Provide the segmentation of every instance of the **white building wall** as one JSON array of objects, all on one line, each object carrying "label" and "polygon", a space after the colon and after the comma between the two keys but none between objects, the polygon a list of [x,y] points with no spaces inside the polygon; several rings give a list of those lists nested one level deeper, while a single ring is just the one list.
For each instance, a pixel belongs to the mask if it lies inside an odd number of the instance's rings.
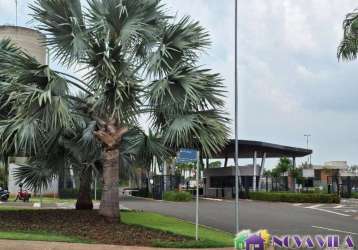
[{"label": "white building wall", "polygon": [[[9,165],[9,169],[8,188],[9,192],[13,195],[16,195],[19,189],[19,187],[16,183],[15,179],[14,178],[14,170],[20,166],[14,163],[10,163]],[[42,191],[43,195],[50,196],[58,196],[58,178],[56,178],[50,183],[49,187],[45,190]],[[27,187],[23,187],[23,189],[25,189],[29,191],[33,194],[34,194],[34,190],[28,189]]]}]

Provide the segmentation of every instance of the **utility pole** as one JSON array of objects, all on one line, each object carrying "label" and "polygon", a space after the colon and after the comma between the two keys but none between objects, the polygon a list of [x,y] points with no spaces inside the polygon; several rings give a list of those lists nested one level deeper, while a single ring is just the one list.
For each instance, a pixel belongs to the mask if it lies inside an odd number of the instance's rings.
[{"label": "utility pole", "polygon": [[[307,149],[308,151],[309,147],[309,140],[311,136],[310,134],[304,134],[304,137],[306,137]],[[308,157],[308,159],[307,164],[309,161],[310,167],[312,163],[311,162],[311,158],[312,160],[311,155],[311,153]]]},{"label": "utility pole", "polygon": [[234,157],[235,163],[235,215],[236,233],[239,233],[239,176],[240,176],[238,164],[238,154],[239,150],[238,139],[238,29],[237,31],[238,25],[238,4],[237,0],[235,0],[235,54],[235,120],[234,124],[235,128],[235,153]]},{"label": "utility pole", "polygon": [[15,21],[15,26],[18,26],[18,2],[19,1],[15,0],[15,5],[16,9],[15,13],[16,11],[15,16],[16,20]]}]

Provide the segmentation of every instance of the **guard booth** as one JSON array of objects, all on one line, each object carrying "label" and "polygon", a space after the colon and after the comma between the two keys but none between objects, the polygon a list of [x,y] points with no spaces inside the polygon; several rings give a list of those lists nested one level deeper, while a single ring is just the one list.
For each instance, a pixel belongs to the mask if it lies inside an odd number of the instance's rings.
[{"label": "guard booth", "polygon": [[[239,148],[238,159],[252,159],[252,164],[244,166],[239,166],[239,192],[258,191],[269,190],[269,183],[267,178],[264,178],[265,162],[267,158],[276,158],[287,157],[292,159],[292,163],[296,168],[296,158],[303,157],[310,155],[314,151],[307,149],[275,144],[260,141],[238,140]],[[216,168],[210,168],[209,158],[206,159],[206,167],[203,172],[205,181],[204,184],[204,196],[208,197],[232,199],[235,195],[235,179],[236,169],[232,166],[228,166],[228,159],[234,159],[235,155],[235,140],[230,140],[221,151],[216,153],[211,156],[210,159],[224,160],[224,167]],[[271,188],[282,189],[282,186],[286,190],[290,189],[293,190],[296,188],[292,177],[288,176],[284,176],[285,179],[275,182],[275,188],[271,180]]]}]

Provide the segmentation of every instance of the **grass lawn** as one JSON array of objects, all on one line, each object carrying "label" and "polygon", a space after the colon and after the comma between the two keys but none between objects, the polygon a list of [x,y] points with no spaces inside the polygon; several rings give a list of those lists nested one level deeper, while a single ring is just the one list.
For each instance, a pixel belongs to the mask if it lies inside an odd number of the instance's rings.
[{"label": "grass lawn", "polygon": [[[76,201],[76,199],[63,199],[55,197],[43,197],[42,200],[43,203],[59,203],[74,204]],[[37,197],[31,197],[30,199],[30,203],[33,203],[40,202],[40,197],[36,196]],[[10,196],[9,201],[10,202],[14,201],[15,200],[15,196]],[[19,201],[17,202],[21,202],[23,201]]]},{"label": "grass lawn", "polygon": [[189,222],[177,219],[173,217],[165,216],[155,213],[122,211],[121,214],[122,223],[118,223],[110,225],[95,211],[57,210],[41,210],[17,208],[10,208],[0,207],[0,239],[47,241],[82,243],[96,243],[126,245],[153,246],[158,247],[188,248],[232,247],[234,235],[229,233],[202,226],[199,229],[199,241],[195,241],[195,225]]},{"label": "grass lawn", "polygon": [[74,237],[72,237],[56,234],[50,234],[46,232],[27,232],[23,231],[25,232],[0,232],[0,239],[17,240],[41,241],[43,241],[62,242],[77,243],[91,243],[88,241],[86,241],[78,239]]},{"label": "grass lawn", "polygon": [[[121,212],[121,218],[123,223],[142,226],[148,228],[155,229],[172,233],[190,237],[195,237],[195,225],[189,222],[177,219],[173,217],[166,216],[155,213],[145,212]],[[202,247],[200,248],[209,247],[232,247],[233,243],[234,235],[229,233],[210,228],[203,226],[199,226],[199,241],[192,241],[183,243],[155,241],[153,245],[160,247],[172,247],[179,248]]]}]

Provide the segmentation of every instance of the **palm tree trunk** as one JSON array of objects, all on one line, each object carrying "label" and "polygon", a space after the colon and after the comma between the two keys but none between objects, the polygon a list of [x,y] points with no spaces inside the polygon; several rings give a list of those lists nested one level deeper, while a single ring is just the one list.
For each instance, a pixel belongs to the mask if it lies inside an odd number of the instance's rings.
[{"label": "palm tree trunk", "polygon": [[119,180],[119,149],[112,149],[110,150],[105,150],[103,157],[103,189],[102,196],[99,213],[107,218],[110,222],[117,222],[119,219],[119,190],[118,186]]},{"label": "palm tree trunk", "polygon": [[91,210],[93,209],[93,205],[91,197],[91,189],[92,171],[90,167],[85,166],[80,175],[80,180],[79,195],[76,204],[76,209],[79,210]]}]

